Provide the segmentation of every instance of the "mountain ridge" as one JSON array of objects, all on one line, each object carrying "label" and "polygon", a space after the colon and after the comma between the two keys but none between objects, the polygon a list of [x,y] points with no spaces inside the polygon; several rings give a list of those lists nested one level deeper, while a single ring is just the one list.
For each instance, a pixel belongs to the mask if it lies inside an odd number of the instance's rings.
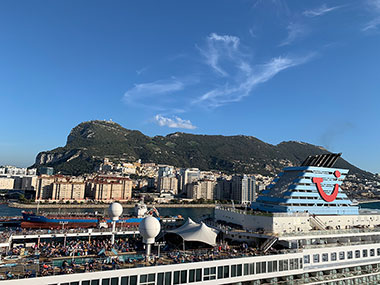
[{"label": "mountain ridge", "polygon": [[[275,145],[267,143],[253,136],[239,135],[228,136],[218,135],[199,135],[180,132],[171,133],[165,136],[158,136],[150,137],[137,130],[129,130],[114,122],[94,120],[80,123],[70,131],[65,146],[48,151],[42,151],[37,156],[34,166],[51,166],[63,174],[78,175],[91,172],[102,162],[103,158],[107,157],[115,161],[135,161],[140,159],[144,162],[151,162],[174,165],[180,167],[197,167],[203,170],[218,170],[228,173],[257,173],[265,175],[273,175],[279,172],[284,166],[299,165],[309,155],[329,153],[325,148],[304,142],[294,141],[285,141]],[[349,168],[350,172],[365,177],[371,177],[372,173],[362,170],[341,158],[337,162],[336,167]]]}]

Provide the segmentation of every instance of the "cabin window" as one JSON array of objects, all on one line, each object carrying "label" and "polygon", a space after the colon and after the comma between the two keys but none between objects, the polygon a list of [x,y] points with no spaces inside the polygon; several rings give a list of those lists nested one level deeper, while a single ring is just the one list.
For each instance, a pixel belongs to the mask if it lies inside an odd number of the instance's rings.
[{"label": "cabin window", "polygon": [[375,250],[374,249],[370,249],[370,256],[375,256]]},{"label": "cabin window", "polygon": [[162,272],[160,273],[158,273],[157,276],[157,285],[164,285],[164,273]]},{"label": "cabin window", "polygon": [[347,257],[348,259],[352,259],[353,257],[353,252],[352,251],[348,251],[347,253]]},{"label": "cabin window", "polygon": [[309,264],[310,262],[310,255],[304,255],[304,264]]},{"label": "cabin window", "polygon": [[99,285],[99,279],[95,280],[91,280],[91,285]]},{"label": "cabin window", "polygon": [[319,254],[314,254],[313,257],[313,263],[318,263],[320,261],[320,257]]},{"label": "cabin window", "polygon": [[137,285],[137,275],[132,275],[134,276],[130,276],[130,281],[129,285]]},{"label": "cabin window", "polygon": [[119,283],[119,278],[117,277],[113,277],[115,278],[111,278],[111,285],[118,285]]},{"label": "cabin window", "polygon": [[328,253],[324,253],[323,255],[322,253],[322,261],[324,262],[328,262]]},{"label": "cabin window", "polygon": [[[187,283],[187,270],[182,270],[181,273],[181,284],[183,284]],[[149,285],[154,285],[154,282],[151,284]]]},{"label": "cabin window", "polygon": [[363,249],[363,257],[368,257],[368,250],[367,249]]},{"label": "cabin window", "polygon": [[244,275],[249,275],[249,264],[247,263],[248,264],[244,264]]},{"label": "cabin window", "polygon": [[232,265],[231,268],[231,277],[236,277],[236,265]]},{"label": "cabin window", "polygon": [[331,254],[331,261],[336,261],[337,259],[337,254],[338,253],[334,252],[332,253]]},{"label": "cabin window", "polygon": [[170,285],[172,284],[171,280],[172,282],[172,272],[165,272],[165,285]]},{"label": "cabin window", "polygon": [[356,250],[355,253],[355,258],[360,258],[360,250]]},{"label": "cabin window", "polygon": [[174,278],[173,283],[176,284],[180,284],[179,280],[180,276],[180,271],[174,271],[174,276],[173,280]]},{"label": "cabin window", "polygon": [[266,262],[257,262],[256,265],[256,273],[258,274],[262,273],[266,273]]},{"label": "cabin window", "polygon": [[255,274],[254,269],[254,263],[251,263],[249,267],[249,274],[251,275]]},{"label": "cabin window", "polygon": [[198,282],[202,281],[202,269],[196,269],[196,282]]},{"label": "cabin window", "polygon": [[345,252],[341,251],[340,253],[339,251],[339,260],[344,260],[345,258]]},{"label": "cabin window", "polygon": [[189,269],[189,283],[191,283],[195,282],[195,269],[191,269],[190,271]]},{"label": "cabin window", "polygon": [[[90,285],[90,280],[85,280],[81,282],[81,285]],[[50,284],[53,285],[55,284]],[[123,285],[123,284],[122,283],[122,285]]]},{"label": "cabin window", "polygon": [[218,279],[222,279],[223,277],[223,266],[219,266],[218,269],[217,277]]},{"label": "cabin window", "polygon": [[[288,270],[288,260],[280,260],[279,263],[279,271],[284,271]],[[258,274],[257,270],[256,271]]]},{"label": "cabin window", "polygon": [[238,264],[237,267],[237,276],[242,276],[242,264]]},{"label": "cabin window", "polygon": [[377,248],[377,254],[379,257],[380,253],[380,248]]},{"label": "cabin window", "polygon": [[271,272],[277,272],[277,261],[268,261],[268,270],[269,274]]},{"label": "cabin window", "polygon": [[109,285],[110,283],[110,279],[108,278],[104,279],[102,279],[102,285]]}]

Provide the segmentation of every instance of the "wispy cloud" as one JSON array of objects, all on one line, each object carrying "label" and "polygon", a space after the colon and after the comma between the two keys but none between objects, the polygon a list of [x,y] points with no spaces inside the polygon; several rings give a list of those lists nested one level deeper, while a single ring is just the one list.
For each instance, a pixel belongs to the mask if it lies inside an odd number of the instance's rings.
[{"label": "wispy cloud", "polygon": [[155,120],[158,125],[163,127],[164,126],[171,128],[191,129],[195,129],[197,127],[193,125],[190,120],[185,120],[179,117],[175,116],[171,118],[167,117],[162,116],[164,115],[159,114],[155,116]]},{"label": "wispy cloud", "polygon": [[132,88],[129,90],[124,94],[124,98],[127,100],[132,98],[135,97],[147,96],[157,94],[163,94],[181,90],[184,88],[184,83],[176,79],[171,79],[169,80],[161,80],[152,82],[137,84]]},{"label": "wispy cloud", "polygon": [[367,2],[371,11],[374,15],[374,18],[365,25],[362,29],[362,31],[370,31],[377,30],[380,25],[380,0],[370,0]]},{"label": "wispy cloud", "polygon": [[209,107],[214,108],[233,102],[237,102],[249,95],[256,86],[269,80],[282,71],[287,69],[304,63],[310,60],[313,56],[313,54],[309,55],[309,56],[297,58],[285,57],[280,57],[274,58],[265,64],[252,67],[248,70],[244,79],[236,81],[234,85],[229,84],[216,88],[206,93],[192,102],[205,104]]},{"label": "wispy cloud", "polygon": [[206,59],[207,64],[211,66],[218,74],[223,76],[227,76],[227,72],[221,67],[219,62],[222,57],[230,57],[238,50],[240,39],[237,37],[229,35],[219,35],[215,33],[211,33],[207,38],[207,49],[200,49],[201,52]]},{"label": "wispy cloud", "polygon": [[314,17],[321,16],[327,13],[338,9],[343,7],[344,6],[339,6],[329,7],[325,4],[323,4],[323,5],[315,9],[307,10],[304,11],[303,14],[304,15],[308,17]]},{"label": "wispy cloud", "polygon": [[290,45],[292,43],[297,39],[306,35],[308,31],[307,27],[298,23],[290,23],[287,27],[288,35],[286,39],[280,43],[279,47],[280,46]]}]

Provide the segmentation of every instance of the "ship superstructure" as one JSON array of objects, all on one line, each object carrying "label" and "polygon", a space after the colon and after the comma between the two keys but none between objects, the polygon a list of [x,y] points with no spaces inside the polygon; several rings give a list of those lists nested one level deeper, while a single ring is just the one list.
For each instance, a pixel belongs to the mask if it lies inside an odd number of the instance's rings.
[{"label": "ship superstructure", "polygon": [[252,208],[260,211],[293,213],[300,212],[306,212],[317,215],[359,215],[358,206],[355,206],[342,190],[341,186],[348,172],[348,169],[341,169],[333,167],[340,154],[325,154],[323,155],[310,156],[298,167],[288,167],[283,170],[273,182],[252,205]]},{"label": "ship superstructure", "polygon": [[[290,284],[380,284],[380,215],[378,211],[362,210],[352,203],[340,187],[349,170],[333,167],[340,154],[310,156],[301,166],[286,168],[250,209],[221,206],[215,207],[215,217],[211,220],[204,220],[207,225],[221,232],[219,244],[201,258],[195,251],[178,251],[180,259],[170,259],[171,252],[161,255],[158,250],[158,263],[143,262],[132,264],[124,264],[121,268],[114,270],[102,266],[92,272],[76,272],[72,274],[31,278],[27,280],[28,284],[59,285],[135,285],[139,284],[162,285],[191,284]],[[240,250],[221,250],[220,246],[227,241],[242,245]],[[25,284],[25,279],[9,280],[7,284]]]}]

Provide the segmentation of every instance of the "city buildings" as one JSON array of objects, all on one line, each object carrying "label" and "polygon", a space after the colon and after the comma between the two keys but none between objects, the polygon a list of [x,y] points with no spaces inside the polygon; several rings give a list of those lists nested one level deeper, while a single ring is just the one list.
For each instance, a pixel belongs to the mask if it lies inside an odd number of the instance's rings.
[{"label": "city buildings", "polygon": [[5,190],[35,190],[37,185],[37,169],[33,168],[34,169],[21,168],[13,166],[5,166],[0,168],[0,189]]},{"label": "city buildings", "polygon": [[157,187],[159,192],[170,192],[175,195],[178,194],[178,180],[175,175],[171,175],[169,176],[159,177],[158,180]]},{"label": "city buildings", "polygon": [[38,179],[36,195],[36,201],[79,201],[88,200],[111,201],[126,201],[131,199],[132,193],[132,180],[126,177],[108,176],[95,176],[94,178],[86,179],[82,177],[72,177],[60,175],[55,175],[51,176],[47,175],[41,175]]},{"label": "city buildings", "polygon": [[187,185],[187,197],[194,200],[204,199],[205,200],[214,200],[214,196],[217,183],[216,181],[208,180],[199,180],[201,181],[196,181],[191,183]]},{"label": "city buildings", "polygon": [[199,180],[200,178],[200,170],[197,168],[189,168],[185,169],[181,169],[178,178],[179,176],[179,191],[177,191],[181,194],[186,194],[187,192],[187,186],[193,182],[195,182]]},{"label": "city buildings", "polygon": [[239,203],[244,204],[248,204],[256,200],[256,182],[254,176],[250,176],[243,174],[245,175],[234,175],[232,178],[232,200],[236,201]]},{"label": "city buildings", "polygon": [[99,175],[94,178],[87,181],[86,190],[86,198],[95,200],[104,201],[127,201],[131,199],[132,195],[132,180],[126,177],[104,176]]}]

